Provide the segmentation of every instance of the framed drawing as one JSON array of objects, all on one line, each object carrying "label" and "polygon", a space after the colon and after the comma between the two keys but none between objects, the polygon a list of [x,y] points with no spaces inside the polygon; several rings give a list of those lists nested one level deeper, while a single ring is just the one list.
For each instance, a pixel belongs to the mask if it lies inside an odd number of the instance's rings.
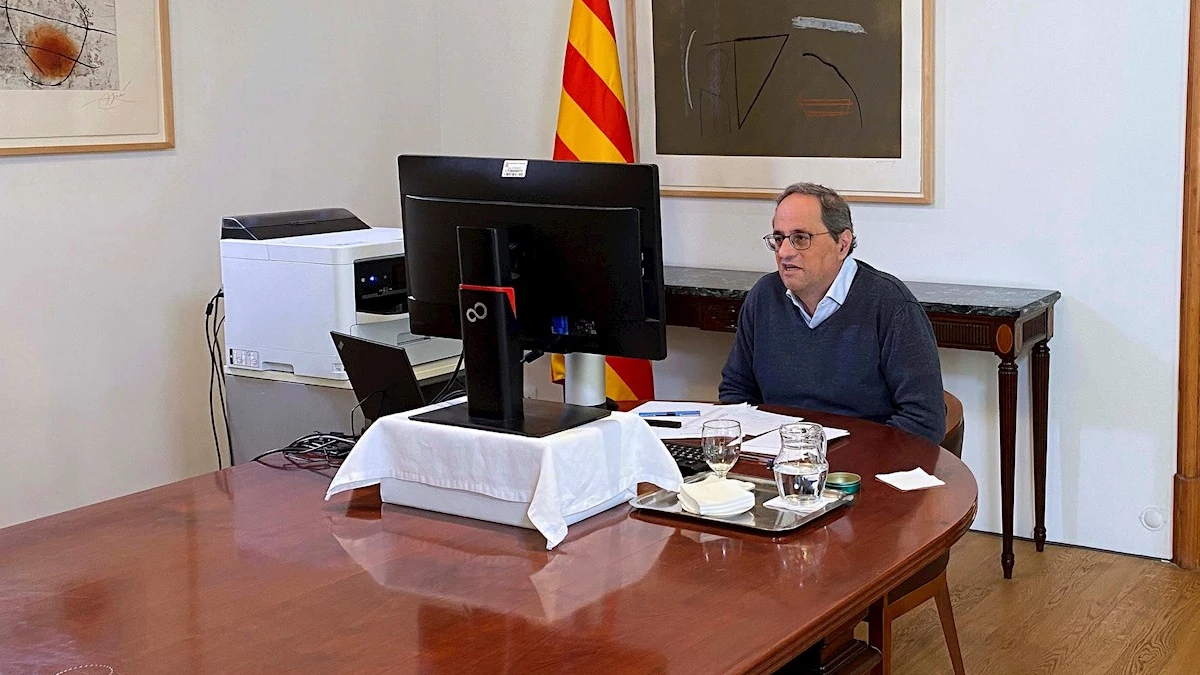
[{"label": "framed drawing", "polygon": [[0,0],[0,155],[16,155],[174,148],[174,138],[167,0]]},{"label": "framed drawing", "polygon": [[675,0],[626,0],[631,91],[628,104],[638,161],[659,164],[663,195],[750,198],[771,198],[793,181],[819,182],[857,201],[933,203],[933,0]]}]

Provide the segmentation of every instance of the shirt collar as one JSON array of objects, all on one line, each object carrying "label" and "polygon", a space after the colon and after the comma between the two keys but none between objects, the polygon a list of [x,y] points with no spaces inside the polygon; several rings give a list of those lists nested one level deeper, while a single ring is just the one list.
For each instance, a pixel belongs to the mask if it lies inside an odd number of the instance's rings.
[{"label": "shirt collar", "polygon": [[[841,307],[844,303],[858,268],[856,261],[848,255],[844,260],[838,274],[822,299],[822,303],[827,297]],[[786,294],[792,302],[803,310],[803,306],[791,290],[787,290]]]}]

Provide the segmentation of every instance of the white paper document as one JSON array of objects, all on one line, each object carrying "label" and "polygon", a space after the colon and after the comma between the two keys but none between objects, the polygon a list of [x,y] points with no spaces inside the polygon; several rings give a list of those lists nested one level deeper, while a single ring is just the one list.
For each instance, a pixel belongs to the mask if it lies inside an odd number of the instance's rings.
[{"label": "white paper document", "polygon": [[[649,413],[664,413],[651,418],[681,423],[679,427],[651,426],[660,439],[700,438],[704,422],[719,419],[729,419],[738,421],[745,436],[758,435],[777,430],[780,426],[801,420],[802,418],[776,414],[760,410],[746,403],[725,405],[718,405],[707,403],[668,401],[650,401],[630,411],[645,417],[650,417]],[[699,413],[694,415],[682,415],[678,413]]]},{"label": "white paper document", "polygon": [[629,411],[644,417],[652,413],[665,413],[669,415],[673,413],[695,411],[701,415],[718,406],[711,403],[690,402],[682,401],[648,401]]},{"label": "white paper document", "polygon": [[[743,442],[742,452],[759,455],[770,456],[778,455],[781,445],[781,433],[777,429],[754,438]],[[824,427],[827,441],[831,441],[849,435],[847,430],[830,427]]]},{"label": "white paper document", "polygon": [[[680,423],[680,427],[669,427],[655,426],[651,427],[657,437],[662,440],[689,438],[700,438],[704,422],[715,419],[731,417],[735,410],[749,408],[748,404],[718,405],[707,403],[668,401],[649,401],[630,411],[643,417]],[[648,413],[664,413],[660,416],[649,416]]]},{"label": "white paper document", "polygon": [[886,474],[877,474],[876,478],[900,490],[905,491],[922,489],[944,485],[943,481],[927,473],[919,467],[913,470]]},{"label": "white paper document", "polygon": [[746,406],[731,414],[725,416],[740,422],[743,434],[747,436],[756,436],[772,432],[778,433],[778,429],[784,425],[796,422],[803,421],[803,418],[772,413],[760,410],[754,407]]}]

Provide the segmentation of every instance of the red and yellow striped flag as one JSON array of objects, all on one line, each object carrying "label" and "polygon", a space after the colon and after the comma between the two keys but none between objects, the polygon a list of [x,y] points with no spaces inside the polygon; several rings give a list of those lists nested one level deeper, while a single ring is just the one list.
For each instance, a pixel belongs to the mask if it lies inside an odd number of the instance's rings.
[{"label": "red and yellow striped flag", "polygon": [[[626,110],[614,27],[609,0],[573,0],[566,52],[553,158],[559,160],[634,162],[634,157],[630,128]],[[606,361],[606,395],[616,401],[654,398],[653,372],[649,360],[608,357]],[[552,379],[561,383],[564,377],[563,356],[552,355]]]}]

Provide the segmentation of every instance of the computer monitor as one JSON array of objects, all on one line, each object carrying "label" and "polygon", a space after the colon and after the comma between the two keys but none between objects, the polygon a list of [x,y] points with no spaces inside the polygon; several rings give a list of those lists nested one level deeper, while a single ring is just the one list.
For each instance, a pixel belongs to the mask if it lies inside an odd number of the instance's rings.
[{"label": "computer monitor", "polygon": [[402,347],[374,341],[331,330],[331,336],[356,398],[365,419],[373,421],[383,416],[422,407],[425,402],[406,352]]},{"label": "computer monitor", "polygon": [[[476,345],[466,344],[469,420],[447,422],[543,436],[530,427],[531,407],[541,412],[543,402],[525,401],[522,411],[520,349],[660,359],[666,357],[665,308],[657,167],[650,165],[407,155],[398,158],[411,330],[414,334],[459,338]],[[605,415],[588,407],[578,412],[557,404],[549,433],[563,423],[563,414]],[[481,342],[507,342],[491,364]],[[488,382],[493,367],[499,371],[494,382]]]}]

